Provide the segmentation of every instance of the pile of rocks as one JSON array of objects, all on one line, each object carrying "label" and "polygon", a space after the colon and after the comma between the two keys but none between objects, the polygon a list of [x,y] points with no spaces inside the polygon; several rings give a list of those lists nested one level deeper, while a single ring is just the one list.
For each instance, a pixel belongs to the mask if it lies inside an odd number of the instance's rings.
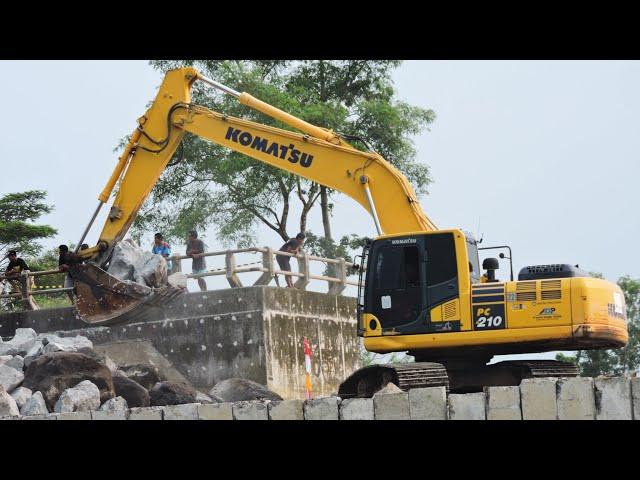
[{"label": "pile of rocks", "polygon": [[257,400],[282,400],[282,398],[262,385],[249,380],[236,378],[225,380],[215,385],[207,395],[184,383],[169,381],[163,378],[155,366],[140,364],[119,366],[108,357],[100,355],[94,351],[92,342],[84,336],[62,337],[52,334],[37,334],[32,328],[17,329],[14,338],[4,343],[0,337],[0,416],[24,416],[85,411],[125,410],[132,407],[164,406],[197,403],[218,403]]}]

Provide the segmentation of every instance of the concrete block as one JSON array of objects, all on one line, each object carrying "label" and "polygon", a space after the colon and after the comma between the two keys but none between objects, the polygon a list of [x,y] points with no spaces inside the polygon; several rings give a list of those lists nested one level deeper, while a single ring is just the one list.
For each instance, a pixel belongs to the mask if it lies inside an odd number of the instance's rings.
[{"label": "concrete block", "polygon": [[486,414],[487,420],[522,420],[520,400],[520,390],[518,386],[492,386],[490,387],[485,387],[486,403]]},{"label": "concrete block", "polygon": [[164,412],[163,416],[164,420],[198,420],[198,412],[197,408],[199,404],[191,403],[193,404],[171,405],[162,407]]},{"label": "concrete block", "polygon": [[399,392],[401,393],[375,394],[373,398],[374,410],[376,420],[410,420],[409,394],[406,392]]},{"label": "concrete block", "polygon": [[49,413],[51,414],[45,414],[29,415],[20,417],[22,421],[23,420],[57,420],[58,418],[58,414],[54,413]]},{"label": "concrete block", "polygon": [[233,418],[236,420],[268,420],[268,408],[266,403],[258,401],[244,401],[242,402],[234,402],[232,408]]},{"label": "concrete block", "polygon": [[452,420],[486,420],[485,397],[484,392],[476,392],[478,393],[458,394],[450,394],[448,399],[449,403],[449,418]]},{"label": "concrete block", "polygon": [[576,377],[574,378],[562,378],[558,379],[556,392],[557,396],[558,416],[560,420],[595,420],[595,398],[594,387],[592,378],[584,378]]},{"label": "concrete block", "polygon": [[597,377],[594,382],[595,390],[596,420],[629,420],[633,419],[632,404],[631,383],[629,377]]},{"label": "concrete block", "polygon": [[520,386],[520,390],[522,414],[524,420],[557,420],[558,414],[556,392],[556,378],[532,378],[522,380]]},{"label": "concrete block", "polygon": [[339,397],[326,397],[304,401],[304,416],[305,420],[339,420],[339,405],[340,401]]},{"label": "concrete block", "polygon": [[199,420],[233,420],[232,403],[228,402],[223,403],[205,404],[198,405],[198,414]]},{"label": "concrete block", "polygon": [[633,420],[640,420],[640,378],[632,378],[631,381],[632,394],[633,410]]},{"label": "concrete block", "polygon": [[375,420],[374,411],[374,406],[373,399],[369,398],[352,398],[343,400],[340,404],[339,412],[341,420]]},{"label": "concrete block", "polygon": [[273,402],[268,405],[269,420],[304,420],[303,405],[303,400],[285,400],[278,402]]},{"label": "concrete block", "polygon": [[129,409],[125,410],[113,410],[95,411],[91,411],[91,416],[92,420],[127,420],[129,415]]},{"label": "concrete block", "polygon": [[89,411],[81,411],[77,412],[67,412],[58,414],[58,420],[91,420],[91,415]]},{"label": "concrete block", "polygon": [[163,407],[136,407],[130,409],[129,420],[163,420]]},{"label": "concrete block", "polygon": [[445,387],[428,387],[422,388],[410,389],[408,397],[409,402],[410,418],[413,420],[447,420],[447,399]]}]

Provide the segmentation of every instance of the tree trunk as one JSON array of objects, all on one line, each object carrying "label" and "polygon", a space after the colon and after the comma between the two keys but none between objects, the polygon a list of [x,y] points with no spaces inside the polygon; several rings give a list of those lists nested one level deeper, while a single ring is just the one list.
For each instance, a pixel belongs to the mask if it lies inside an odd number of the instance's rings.
[{"label": "tree trunk", "polygon": [[331,231],[330,218],[327,187],[321,185],[321,203],[322,217],[324,232],[324,237],[328,239],[328,240],[332,240],[332,235]]}]

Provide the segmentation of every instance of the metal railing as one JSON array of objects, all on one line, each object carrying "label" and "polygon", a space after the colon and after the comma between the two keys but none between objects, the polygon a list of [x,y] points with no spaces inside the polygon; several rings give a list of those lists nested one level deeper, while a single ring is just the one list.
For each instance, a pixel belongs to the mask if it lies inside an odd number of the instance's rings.
[{"label": "metal railing", "polygon": [[[354,280],[348,280],[349,271],[360,267],[342,258],[336,259],[315,256],[305,253],[298,255],[280,251],[267,247],[251,247],[242,249],[207,252],[191,256],[181,255],[175,255],[171,257],[172,267],[171,273],[182,272],[181,261],[191,258],[225,256],[225,268],[210,269],[206,272],[187,274],[187,278],[199,279],[204,277],[224,275],[231,287],[235,288],[244,286],[237,274],[252,272],[261,272],[260,278],[253,282],[252,286],[267,285],[274,279],[278,284],[277,274],[297,278],[294,284],[295,289],[305,290],[312,280],[326,282],[328,286],[327,293],[335,295],[340,295],[348,285],[358,286],[358,282]],[[44,288],[36,286],[34,282],[34,277],[64,273],[64,271],[59,269],[34,272],[25,269],[18,275],[0,275],[0,283],[7,282],[14,287],[18,287],[19,291],[12,293],[0,293],[0,299],[20,299],[24,301],[28,310],[39,310],[38,305],[33,301],[33,296],[52,294],[73,291],[73,287],[65,287]],[[297,259],[298,271],[287,271],[276,268],[277,263],[275,256],[293,257]],[[313,262],[321,263],[332,266],[335,277],[311,274],[311,266]],[[237,265],[235,255],[242,253],[259,253],[262,257],[260,261]]]},{"label": "metal railing", "polygon": [[[314,256],[305,252],[299,255],[275,250],[269,247],[249,247],[249,248],[208,252],[191,256],[181,255],[175,255],[169,258],[172,262],[172,273],[182,272],[181,261],[192,258],[221,256],[225,256],[225,267],[209,270],[205,272],[188,274],[187,278],[197,279],[209,276],[217,276],[224,275],[232,288],[244,287],[237,274],[251,272],[260,272],[261,276],[253,282],[252,286],[267,285],[273,280],[277,281],[277,275],[289,276],[297,279],[294,284],[295,288],[305,290],[312,280],[316,280],[326,282],[328,286],[327,293],[337,295],[341,294],[348,285],[357,286],[357,281],[348,280],[349,271],[360,266],[341,258],[336,259]],[[297,259],[298,271],[287,271],[276,268],[277,263],[275,256],[293,257]],[[311,266],[313,262],[319,262],[331,266],[335,276],[315,275],[311,273]],[[259,261],[237,265],[235,255],[243,253],[261,253],[263,258]]]}]

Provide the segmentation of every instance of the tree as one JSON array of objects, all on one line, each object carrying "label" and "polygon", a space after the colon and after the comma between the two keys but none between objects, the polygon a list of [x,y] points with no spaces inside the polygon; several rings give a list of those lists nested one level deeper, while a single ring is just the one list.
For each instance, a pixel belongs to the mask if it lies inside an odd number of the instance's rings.
[{"label": "tree", "polygon": [[3,258],[7,251],[13,249],[18,251],[21,256],[32,256],[40,252],[43,247],[36,241],[41,239],[50,238],[57,234],[57,230],[47,225],[40,225],[34,224],[41,216],[49,213],[53,210],[53,206],[45,204],[46,192],[39,190],[33,190],[16,193],[10,193],[0,197],[0,254]]},{"label": "tree", "polygon": [[[416,152],[410,137],[423,131],[435,118],[434,111],[412,106],[395,98],[391,74],[402,62],[359,60],[333,61],[166,61],[151,61],[153,67],[163,71],[184,66],[195,66],[205,74],[240,91],[246,91],[267,102],[314,124],[350,135],[356,135],[407,175],[418,195],[426,193],[430,180],[428,167],[416,161]],[[292,202],[300,201],[301,211],[294,231],[306,231],[309,212],[319,203],[322,213],[325,244],[335,249],[340,246],[333,241],[330,222],[334,191],[266,165],[240,154],[187,134],[172,162],[176,164],[165,171],[136,220],[133,230],[160,230],[169,238],[183,238],[189,229],[218,225],[217,236],[223,243],[246,246],[254,241],[254,228],[262,222],[286,241],[290,238],[290,219]],[[196,83],[192,93],[194,102],[228,114],[290,130],[288,126],[241,105],[235,100]],[[357,148],[367,148],[363,142],[353,141]]]},{"label": "tree", "polygon": [[[560,353],[556,356],[556,360],[563,361],[569,361],[577,364],[582,376],[587,376],[635,374],[640,367],[640,279],[633,279],[628,276],[623,276],[617,282],[624,294],[627,311],[627,323],[629,338],[627,345],[623,348],[611,350],[578,350],[574,356],[568,356]],[[602,278],[600,274],[591,274],[595,277]]]}]

